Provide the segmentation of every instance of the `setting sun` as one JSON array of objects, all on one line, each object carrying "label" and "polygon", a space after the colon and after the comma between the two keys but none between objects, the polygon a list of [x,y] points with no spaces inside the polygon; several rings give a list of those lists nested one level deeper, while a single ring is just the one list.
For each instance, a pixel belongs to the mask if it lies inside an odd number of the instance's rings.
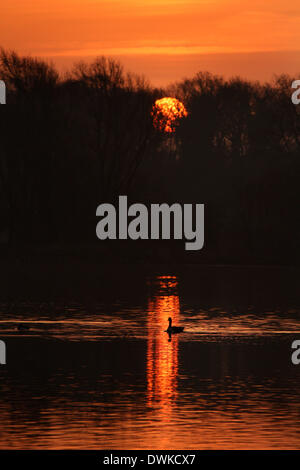
[{"label": "setting sun", "polygon": [[152,112],[153,119],[153,123],[155,128],[167,133],[174,133],[177,125],[178,125],[180,120],[188,115],[184,105],[177,98],[166,97],[155,101]]}]

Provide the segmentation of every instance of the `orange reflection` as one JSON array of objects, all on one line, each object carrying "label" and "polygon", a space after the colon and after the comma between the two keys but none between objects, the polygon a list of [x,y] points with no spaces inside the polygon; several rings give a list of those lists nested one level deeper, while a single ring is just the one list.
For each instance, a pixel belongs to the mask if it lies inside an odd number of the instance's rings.
[{"label": "orange reflection", "polygon": [[174,323],[178,323],[180,313],[179,296],[178,298],[177,287],[178,283],[175,277],[167,276],[163,276],[150,283],[150,286],[155,288],[154,292],[150,294],[148,306],[148,321],[147,325],[148,331],[147,362],[147,400],[148,406],[160,409],[160,420],[167,421],[173,405],[177,397],[178,354],[178,338],[176,335],[172,337],[170,342],[168,336],[165,331],[168,326],[168,317],[172,316]]}]

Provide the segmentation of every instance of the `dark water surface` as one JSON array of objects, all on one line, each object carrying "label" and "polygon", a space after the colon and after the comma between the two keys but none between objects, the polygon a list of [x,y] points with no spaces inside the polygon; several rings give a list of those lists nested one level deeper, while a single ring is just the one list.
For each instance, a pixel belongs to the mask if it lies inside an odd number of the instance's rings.
[{"label": "dark water surface", "polygon": [[[0,367],[0,449],[300,449],[300,367],[291,363],[291,343],[300,336],[297,270],[254,271],[245,275],[240,272],[220,269],[216,278],[211,270],[193,268],[191,272],[176,274],[169,271],[143,277],[136,273],[136,286],[134,276],[121,278],[122,290],[117,287],[111,292],[92,299],[35,299],[5,300],[0,303],[0,337],[7,344],[7,364]],[[169,339],[165,331],[169,315],[175,323],[185,326],[185,332]],[[19,333],[15,328],[22,322],[30,326],[29,332]]]}]

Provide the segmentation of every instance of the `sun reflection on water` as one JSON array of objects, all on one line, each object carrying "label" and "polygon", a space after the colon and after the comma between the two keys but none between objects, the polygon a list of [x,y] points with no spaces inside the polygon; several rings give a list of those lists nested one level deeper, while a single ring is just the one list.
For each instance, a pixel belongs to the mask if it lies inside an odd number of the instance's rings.
[{"label": "sun reflection on water", "polygon": [[168,419],[172,406],[176,400],[177,396],[178,360],[178,336],[173,336],[170,341],[168,336],[165,332],[168,325],[168,318],[171,316],[175,324],[179,322],[180,310],[179,298],[177,290],[178,283],[176,277],[163,276],[156,279],[154,292],[150,294],[148,304],[148,318],[147,323],[148,333],[147,356],[147,396],[148,406],[160,409],[160,419]]}]

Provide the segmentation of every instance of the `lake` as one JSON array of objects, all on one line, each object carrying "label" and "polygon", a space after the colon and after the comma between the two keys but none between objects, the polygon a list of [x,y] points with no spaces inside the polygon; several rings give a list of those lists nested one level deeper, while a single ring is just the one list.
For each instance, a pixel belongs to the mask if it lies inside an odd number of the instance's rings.
[{"label": "lake", "polygon": [[[8,364],[0,366],[0,449],[296,449],[300,447],[300,367],[291,363],[291,342],[300,338],[298,285],[300,271],[290,268],[183,267],[179,270],[161,267],[149,273],[134,268],[126,277],[126,266],[119,270],[110,289],[98,288],[97,294],[65,296],[61,294],[52,298],[24,298],[0,300],[0,339],[6,342]],[[184,333],[170,337],[165,333],[170,315],[174,324],[185,326]],[[31,327],[29,331],[20,332],[15,328],[23,322]]]}]

